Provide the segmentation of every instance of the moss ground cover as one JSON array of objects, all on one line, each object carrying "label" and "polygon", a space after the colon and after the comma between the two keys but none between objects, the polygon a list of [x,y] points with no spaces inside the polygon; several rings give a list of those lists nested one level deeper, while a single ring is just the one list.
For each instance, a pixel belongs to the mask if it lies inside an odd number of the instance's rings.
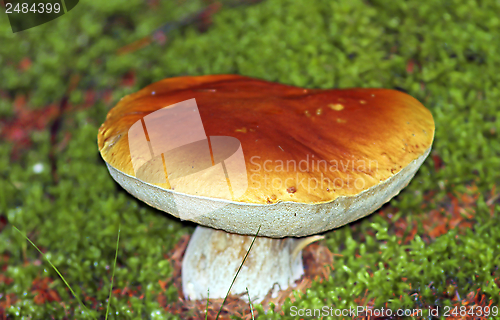
[{"label": "moss ground cover", "polygon": [[[0,247],[0,318],[63,319],[105,318],[118,229],[122,229],[109,317],[121,319],[186,319],[190,314],[174,314],[166,307],[178,300],[177,290],[169,282],[175,270],[166,256],[194,227],[155,210],[132,198],[114,183],[98,153],[96,142],[97,129],[109,109],[124,95],[167,76],[234,73],[313,88],[380,87],[402,89],[418,99],[435,115],[436,133],[433,152],[408,187],[381,210],[364,219],[325,234],[323,242],[335,255],[330,279],[319,281],[283,305],[266,313],[257,305],[254,310],[261,319],[300,319],[291,313],[292,308],[347,308],[362,305],[391,308],[439,309],[441,317],[445,306],[500,306],[499,286],[500,242],[499,222],[500,142],[500,17],[500,3],[493,1],[409,1],[393,2],[356,0],[347,2],[270,0],[239,6],[224,2],[217,12],[206,11],[187,27],[153,31],[170,21],[186,21],[185,16],[194,16],[211,3],[191,0],[171,1],[82,1],[66,15],[49,23],[14,35],[3,12],[0,21]],[[13,227],[17,227],[41,248],[90,310],[86,314],[48,263]],[[154,34],[148,46],[135,42]]]}]

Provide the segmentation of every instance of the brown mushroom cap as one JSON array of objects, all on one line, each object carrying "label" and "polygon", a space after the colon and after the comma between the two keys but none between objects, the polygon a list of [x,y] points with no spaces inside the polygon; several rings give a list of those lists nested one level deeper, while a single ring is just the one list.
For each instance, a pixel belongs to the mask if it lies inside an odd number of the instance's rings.
[{"label": "brown mushroom cap", "polygon": [[[225,206],[191,220],[200,224],[240,234],[252,234],[261,226],[260,235],[276,237],[309,235],[337,227],[371,213],[398,193],[411,179],[430,151],[434,134],[434,123],[431,113],[416,99],[399,91],[384,89],[354,89],[336,90],[304,89],[236,75],[207,76],[170,78],[160,81],[122,99],[109,113],[98,134],[99,149],[114,179],[133,195],[157,208],[175,215],[172,195],[177,194],[193,204],[193,209],[209,206],[215,202],[226,202]],[[162,108],[195,98],[207,136],[227,136],[237,138],[243,151],[247,174],[239,179],[247,179],[248,187],[243,195],[235,199],[210,185],[193,188],[187,185],[176,188],[168,183],[147,183],[135,177],[127,134],[131,126],[145,116]],[[169,167],[169,173],[181,168]]]}]

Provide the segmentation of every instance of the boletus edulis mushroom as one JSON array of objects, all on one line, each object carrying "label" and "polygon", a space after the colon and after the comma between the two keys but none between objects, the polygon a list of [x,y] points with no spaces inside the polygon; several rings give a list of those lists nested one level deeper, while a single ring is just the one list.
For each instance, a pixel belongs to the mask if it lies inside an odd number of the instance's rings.
[{"label": "boletus edulis mushroom", "polygon": [[247,286],[252,300],[261,301],[271,290],[286,289],[304,274],[301,251],[305,245],[317,239],[317,234],[341,226],[370,214],[396,195],[407,185],[430,152],[435,130],[432,114],[419,102],[405,93],[386,89],[307,89],[236,75],[212,75],[164,79],[122,99],[108,114],[98,133],[98,147],[112,177],[129,193],[150,205],[178,217],[198,224],[185,253],[182,268],[183,294],[190,299],[215,298],[224,297],[256,233],[258,237],[231,290],[232,295],[246,293]]}]

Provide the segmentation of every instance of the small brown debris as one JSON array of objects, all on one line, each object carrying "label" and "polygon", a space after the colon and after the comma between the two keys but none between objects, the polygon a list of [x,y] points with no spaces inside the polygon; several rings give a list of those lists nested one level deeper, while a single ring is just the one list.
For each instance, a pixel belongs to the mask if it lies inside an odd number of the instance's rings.
[{"label": "small brown debris", "polygon": [[287,187],[287,192],[290,193],[295,193],[297,190],[295,186],[293,186],[288,188]]}]

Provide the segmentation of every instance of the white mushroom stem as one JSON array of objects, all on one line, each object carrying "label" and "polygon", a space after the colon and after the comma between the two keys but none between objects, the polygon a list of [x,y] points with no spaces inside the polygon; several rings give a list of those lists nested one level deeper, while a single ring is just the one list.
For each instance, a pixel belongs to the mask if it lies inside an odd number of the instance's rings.
[{"label": "white mushroom stem", "polygon": [[[193,300],[224,298],[255,236],[244,236],[204,227],[198,226],[192,236],[185,253],[182,265],[182,285],[185,298]],[[271,289],[274,295],[294,284],[304,273],[301,250],[310,243],[322,239],[319,235],[306,238],[287,238],[279,239],[264,237],[257,237],[232,287],[230,294],[239,295],[247,301],[246,287],[253,303],[260,303]]]}]

